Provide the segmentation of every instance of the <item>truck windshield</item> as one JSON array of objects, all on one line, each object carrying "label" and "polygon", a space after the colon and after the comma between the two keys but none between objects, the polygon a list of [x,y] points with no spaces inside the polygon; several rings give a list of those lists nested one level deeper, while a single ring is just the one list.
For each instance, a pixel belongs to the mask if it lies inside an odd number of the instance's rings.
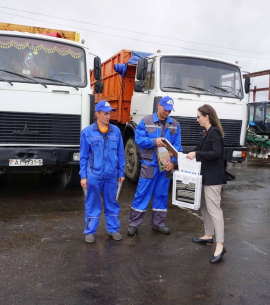
[{"label": "truck windshield", "polygon": [[161,90],[163,91],[178,92],[177,88],[187,89],[195,93],[199,93],[201,95],[213,95],[222,96],[230,98],[236,98],[243,99],[243,92],[240,71],[238,67],[232,65],[211,60],[182,57],[163,57],[161,60]]},{"label": "truck windshield", "polygon": [[269,123],[270,123],[270,104],[267,104],[266,107],[266,122]]},{"label": "truck windshield", "polygon": [[18,37],[14,36],[0,35],[0,71],[0,82],[20,82],[33,83],[31,80],[20,76],[21,75],[31,78],[39,78],[39,82],[45,84],[56,85],[60,86],[70,84],[71,86],[84,87],[87,85],[86,80],[86,74],[85,53],[83,49],[79,47],[57,42],[50,40],[34,39],[27,37]]}]

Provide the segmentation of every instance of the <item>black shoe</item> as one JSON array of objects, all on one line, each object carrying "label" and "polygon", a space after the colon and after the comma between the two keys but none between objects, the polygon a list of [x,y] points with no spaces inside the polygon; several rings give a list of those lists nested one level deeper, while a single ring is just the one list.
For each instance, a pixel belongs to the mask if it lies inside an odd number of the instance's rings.
[{"label": "black shoe", "polygon": [[202,244],[213,245],[213,238],[211,239],[206,239],[194,238],[193,237],[192,242]]},{"label": "black shoe", "polygon": [[221,261],[223,256],[226,254],[226,250],[223,246],[223,249],[221,253],[217,256],[214,256],[214,254],[210,260],[210,263],[216,263]]},{"label": "black shoe", "polygon": [[137,232],[137,227],[133,227],[129,226],[128,229],[127,235],[128,234],[130,236],[134,236]]},{"label": "black shoe", "polygon": [[168,227],[164,226],[165,227],[160,227],[152,228],[152,229],[160,232],[164,234],[170,234],[170,229]]}]

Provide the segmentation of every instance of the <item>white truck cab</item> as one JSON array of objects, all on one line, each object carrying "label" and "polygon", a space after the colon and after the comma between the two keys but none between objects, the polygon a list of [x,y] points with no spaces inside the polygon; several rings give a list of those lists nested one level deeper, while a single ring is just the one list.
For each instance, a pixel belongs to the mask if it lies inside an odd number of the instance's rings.
[{"label": "white truck cab", "polygon": [[81,43],[39,34],[34,34],[11,31],[0,31],[0,168],[0,173],[53,173],[61,170],[65,172],[69,184],[78,184],[80,180],[79,173],[79,156],[80,134],[81,130],[93,121],[94,97],[91,93],[89,83],[89,61],[87,47]]},{"label": "white truck cab", "polygon": [[[197,113],[197,109],[204,104],[209,104],[215,109],[220,120],[225,133],[224,142],[224,156],[227,161],[242,162],[245,158],[246,149],[245,144],[247,120],[247,108],[242,81],[242,73],[239,65],[230,63],[219,59],[192,55],[168,54],[158,53],[146,58],[141,58],[138,63],[134,91],[132,98],[130,115],[132,116],[132,121],[138,124],[141,119],[146,115],[150,114],[157,109],[157,105],[161,97],[168,95],[173,98],[175,112],[171,112],[170,116],[177,120],[181,126],[181,134],[183,150],[188,150],[199,143],[202,133],[202,129],[196,119]],[[248,85],[249,77],[246,86],[249,89]]]}]

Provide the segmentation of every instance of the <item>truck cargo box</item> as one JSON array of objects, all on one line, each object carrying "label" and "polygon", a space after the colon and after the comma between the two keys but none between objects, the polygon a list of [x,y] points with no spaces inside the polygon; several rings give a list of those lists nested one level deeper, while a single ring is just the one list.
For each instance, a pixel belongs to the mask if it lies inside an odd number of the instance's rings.
[{"label": "truck cargo box", "polygon": [[[103,93],[99,94],[95,94],[95,102],[97,103],[101,100],[107,100],[116,111],[112,113],[111,117],[111,121],[115,123],[120,122],[118,123],[124,124],[130,121],[130,105],[133,92],[135,77],[136,67],[136,58],[145,57],[151,54],[148,53],[139,52],[128,50],[122,50],[114,55],[106,61],[102,63],[101,67],[102,73],[102,80],[104,84],[104,88]],[[126,64],[126,71],[123,77],[119,73],[114,70],[114,64]],[[91,87],[94,88],[95,79],[93,70],[91,70],[90,75]],[[135,64],[127,64],[131,58],[135,58],[134,62]]]}]

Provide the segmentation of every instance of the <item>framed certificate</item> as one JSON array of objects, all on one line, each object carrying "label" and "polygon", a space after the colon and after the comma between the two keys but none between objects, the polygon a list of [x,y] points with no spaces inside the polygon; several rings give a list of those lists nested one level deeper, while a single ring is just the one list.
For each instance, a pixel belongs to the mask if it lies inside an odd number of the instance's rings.
[{"label": "framed certificate", "polygon": [[171,152],[176,159],[178,158],[178,152],[170,142],[171,141],[169,141],[166,139],[162,139],[162,141],[166,146],[167,150]]}]

